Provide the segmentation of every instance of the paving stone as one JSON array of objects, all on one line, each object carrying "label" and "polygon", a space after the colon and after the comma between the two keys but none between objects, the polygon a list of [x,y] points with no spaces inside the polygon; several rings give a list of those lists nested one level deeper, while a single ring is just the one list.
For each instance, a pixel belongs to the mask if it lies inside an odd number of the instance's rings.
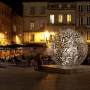
[{"label": "paving stone", "polygon": [[34,71],[34,68],[32,67],[8,67],[6,68],[0,68],[0,90],[90,90],[90,72],[79,73],[67,74],[63,74],[53,73],[38,71]]}]

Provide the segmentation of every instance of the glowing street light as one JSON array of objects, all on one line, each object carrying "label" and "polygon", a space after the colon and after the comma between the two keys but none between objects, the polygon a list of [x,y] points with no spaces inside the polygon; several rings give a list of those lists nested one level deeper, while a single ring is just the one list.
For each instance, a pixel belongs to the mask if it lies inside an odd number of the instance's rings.
[{"label": "glowing street light", "polygon": [[45,32],[46,42],[49,38],[49,33],[50,32],[46,31]]}]

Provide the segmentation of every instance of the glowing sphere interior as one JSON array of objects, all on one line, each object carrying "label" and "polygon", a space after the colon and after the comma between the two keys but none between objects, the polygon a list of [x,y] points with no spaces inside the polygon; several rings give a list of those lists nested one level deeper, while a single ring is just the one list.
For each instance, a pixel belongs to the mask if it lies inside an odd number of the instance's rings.
[{"label": "glowing sphere interior", "polygon": [[70,67],[80,65],[85,59],[87,55],[88,50],[88,46],[82,35],[78,32],[73,30],[68,29],[66,30],[61,30],[56,34],[54,39],[53,40],[54,48],[54,52],[53,57],[52,55],[54,62],[55,60],[55,63],[61,66],[65,66]]}]

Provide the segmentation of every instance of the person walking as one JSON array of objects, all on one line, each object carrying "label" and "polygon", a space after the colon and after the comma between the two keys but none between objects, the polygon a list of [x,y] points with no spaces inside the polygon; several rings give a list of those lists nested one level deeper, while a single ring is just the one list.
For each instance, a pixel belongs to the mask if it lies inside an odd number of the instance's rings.
[{"label": "person walking", "polygon": [[42,63],[41,54],[39,53],[37,53],[35,59],[34,66],[34,70],[38,70],[41,71],[42,69]]}]

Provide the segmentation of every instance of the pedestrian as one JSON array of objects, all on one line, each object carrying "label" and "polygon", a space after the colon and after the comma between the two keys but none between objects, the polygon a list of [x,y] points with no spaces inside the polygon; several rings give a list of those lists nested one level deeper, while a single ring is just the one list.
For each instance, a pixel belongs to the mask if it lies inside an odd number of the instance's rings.
[{"label": "pedestrian", "polygon": [[34,62],[34,70],[38,71],[36,70],[38,70],[37,61],[36,57],[35,55]]},{"label": "pedestrian", "polygon": [[37,70],[41,71],[42,69],[42,63],[41,54],[39,53],[37,53],[35,58],[34,65],[34,69]]}]

